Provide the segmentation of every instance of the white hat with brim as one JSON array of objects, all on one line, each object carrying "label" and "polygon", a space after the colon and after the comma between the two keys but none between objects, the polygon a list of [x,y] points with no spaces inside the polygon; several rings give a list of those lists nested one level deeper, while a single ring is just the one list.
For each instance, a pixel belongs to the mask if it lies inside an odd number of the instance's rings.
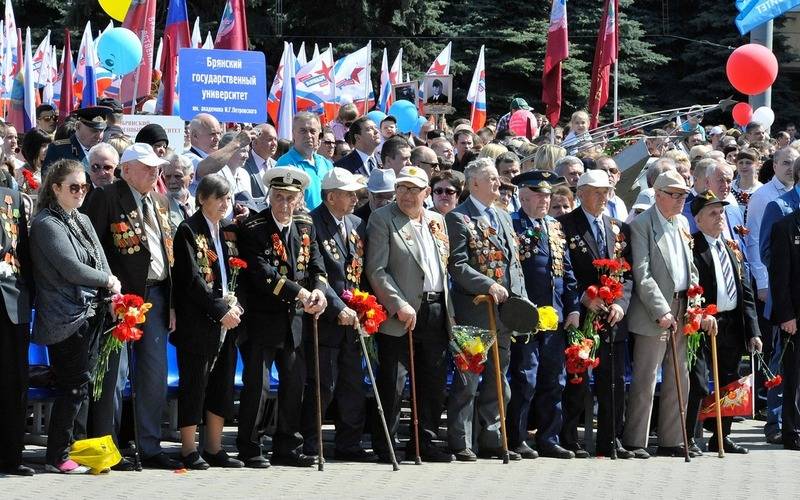
[{"label": "white hat with brim", "polygon": [[169,162],[157,156],[151,145],[144,143],[135,143],[125,149],[120,160],[120,164],[124,164],[133,161],[138,161],[150,167],[158,167],[167,165]]},{"label": "white hat with brim", "polygon": [[357,176],[343,168],[335,167],[325,175],[322,180],[322,190],[339,190],[353,192],[364,188],[365,184],[359,181]]},{"label": "white hat with brim", "polygon": [[612,186],[609,180],[608,174],[604,170],[595,169],[589,170],[582,174],[579,179],[576,187],[588,186],[600,188],[611,188]]},{"label": "white hat with brim", "polygon": [[264,184],[272,188],[289,191],[300,192],[306,189],[310,182],[310,177],[300,168],[286,166],[288,167],[274,167],[269,169],[264,173],[263,178]]},{"label": "white hat with brim", "polygon": [[421,188],[427,187],[429,183],[428,177],[425,171],[421,168],[413,166],[403,167],[396,178],[395,184],[406,182]]}]

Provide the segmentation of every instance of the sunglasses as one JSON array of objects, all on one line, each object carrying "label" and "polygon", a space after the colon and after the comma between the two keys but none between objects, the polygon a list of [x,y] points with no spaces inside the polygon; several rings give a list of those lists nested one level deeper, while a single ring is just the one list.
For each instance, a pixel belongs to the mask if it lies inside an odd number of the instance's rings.
[{"label": "sunglasses", "polygon": [[434,163],[430,162],[420,161],[419,163],[427,165],[429,165],[431,170],[438,170],[440,169],[440,165],[438,162]]},{"label": "sunglasses", "polygon": [[56,115],[46,115],[48,116],[44,116],[40,117],[41,120],[49,122],[54,121],[58,119],[58,116]]},{"label": "sunglasses", "polygon": [[453,188],[436,188],[433,190],[434,194],[439,195],[447,194],[449,196],[453,196],[457,194],[457,190]]},{"label": "sunglasses", "polygon": [[[77,194],[80,192],[86,193],[89,189],[89,184],[87,183],[83,183],[79,184],[77,183],[73,183],[75,184],[70,184],[68,187],[70,193],[73,194]],[[61,185],[63,184],[58,184]]]},{"label": "sunglasses", "polygon": [[111,172],[112,171],[116,168],[116,165],[107,165],[93,164],[92,163],[91,168],[92,171],[97,173],[101,171]]}]

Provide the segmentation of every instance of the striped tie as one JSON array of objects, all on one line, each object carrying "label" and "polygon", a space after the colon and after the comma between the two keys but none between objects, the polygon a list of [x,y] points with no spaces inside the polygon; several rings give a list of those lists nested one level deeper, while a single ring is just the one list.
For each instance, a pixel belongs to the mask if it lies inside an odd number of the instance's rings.
[{"label": "striped tie", "polygon": [[717,241],[716,247],[717,245],[718,255],[728,296],[732,302],[735,298],[735,294],[736,292],[733,274],[728,256],[722,241]]}]

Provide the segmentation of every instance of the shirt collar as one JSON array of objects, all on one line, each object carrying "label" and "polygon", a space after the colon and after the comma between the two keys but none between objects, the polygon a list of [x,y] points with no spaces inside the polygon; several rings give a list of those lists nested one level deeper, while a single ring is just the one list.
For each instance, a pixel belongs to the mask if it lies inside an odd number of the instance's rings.
[{"label": "shirt collar", "polygon": [[133,196],[134,200],[139,207],[141,208],[143,198],[147,195],[143,195],[140,193],[134,188],[129,184],[128,185],[128,186]]},{"label": "shirt collar", "polygon": [[196,146],[192,146],[191,149],[193,151],[202,159],[206,158],[209,154],[207,153],[198,147]]},{"label": "shirt collar", "polygon": [[330,214],[334,221],[337,225],[341,223],[343,224],[344,222],[344,218],[339,219],[331,212],[330,208],[326,205],[326,208]]},{"label": "shirt collar", "polygon": [[251,153],[255,162],[256,165],[259,170],[264,170],[267,168],[268,160],[263,158],[259,155],[253,150],[251,148]]},{"label": "shirt collar", "polygon": [[280,223],[274,216],[270,210],[270,215],[275,223],[279,230],[279,232],[282,232],[284,228],[289,226],[292,223],[285,225]]},{"label": "shirt collar", "polygon": [[354,148],[354,149],[361,159],[363,164],[365,165],[368,163],[368,159],[373,157],[371,156],[373,155],[368,155],[365,153],[356,148]]},{"label": "shirt collar", "polygon": [[672,229],[675,227],[674,224],[674,216],[673,218],[673,222],[672,223],[665,217],[663,215],[660,211],[656,205],[654,205],[654,209],[662,225],[665,229]]},{"label": "shirt collar", "polygon": [[787,191],[789,190],[780,180],[777,176],[773,176],[772,180],[770,182],[772,183],[776,190],[781,191]]},{"label": "shirt collar", "polygon": [[711,247],[716,247],[717,243],[720,242],[725,242],[722,238],[722,234],[716,238],[714,238],[704,233],[703,234],[703,235],[708,243]]},{"label": "shirt collar", "polygon": [[219,236],[218,234],[219,230],[219,223],[216,225],[218,226],[215,230],[213,222],[208,219],[203,213],[203,216],[208,226],[210,234],[214,240],[218,240]]},{"label": "shirt collar", "polygon": [[469,196],[469,197],[478,210],[482,215],[485,214],[485,213],[487,206],[480,202],[477,198],[472,195]]},{"label": "shirt collar", "polygon": [[602,219],[603,214],[602,213],[598,216],[596,217],[588,212],[581,206],[581,210],[584,214],[590,224],[590,226],[593,225],[595,221],[599,221],[601,225],[603,224],[603,220]]}]

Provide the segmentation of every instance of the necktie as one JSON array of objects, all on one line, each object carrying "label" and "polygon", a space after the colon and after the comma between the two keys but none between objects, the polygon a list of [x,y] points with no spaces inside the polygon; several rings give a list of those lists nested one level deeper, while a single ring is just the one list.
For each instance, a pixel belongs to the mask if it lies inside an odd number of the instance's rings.
[{"label": "necktie", "polygon": [[607,245],[605,237],[600,219],[595,219],[594,221],[596,237],[596,241],[598,248],[600,256],[604,258],[608,257]]},{"label": "necktie", "polygon": [[288,245],[289,226],[288,225],[281,229],[281,236],[284,243]]},{"label": "necktie", "polygon": [[150,201],[149,196],[142,197],[142,210],[143,220],[146,228],[150,229],[156,234],[158,234],[158,230],[154,220],[152,211],[150,205]]},{"label": "necktie", "polygon": [[734,280],[730,262],[726,251],[722,242],[718,240],[716,244],[718,255],[727,293],[730,300],[733,301],[736,293]]},{"label": "necktie", "polygon": [[616,205],[615,201],[613,199],[609,199],[607,203],[608,211],[609,211],[609,215],[614,218],[617,218]]},{"label": "necktie", "polygon": [[346,235],[346,231],[344,222],[337,222],[338,229],[341,237],[344,243],[346,244],[347,239]]},{"label": "necktie", "polygon": [[498,225],[496,213],[492,207],[487,207],[485,210],[491,226],[496,230],[498,230]]},{"label": "necktie", "polygon": [[376,167],[374,157],[370,156],[367,161],[367,174],[369,175]]}]

